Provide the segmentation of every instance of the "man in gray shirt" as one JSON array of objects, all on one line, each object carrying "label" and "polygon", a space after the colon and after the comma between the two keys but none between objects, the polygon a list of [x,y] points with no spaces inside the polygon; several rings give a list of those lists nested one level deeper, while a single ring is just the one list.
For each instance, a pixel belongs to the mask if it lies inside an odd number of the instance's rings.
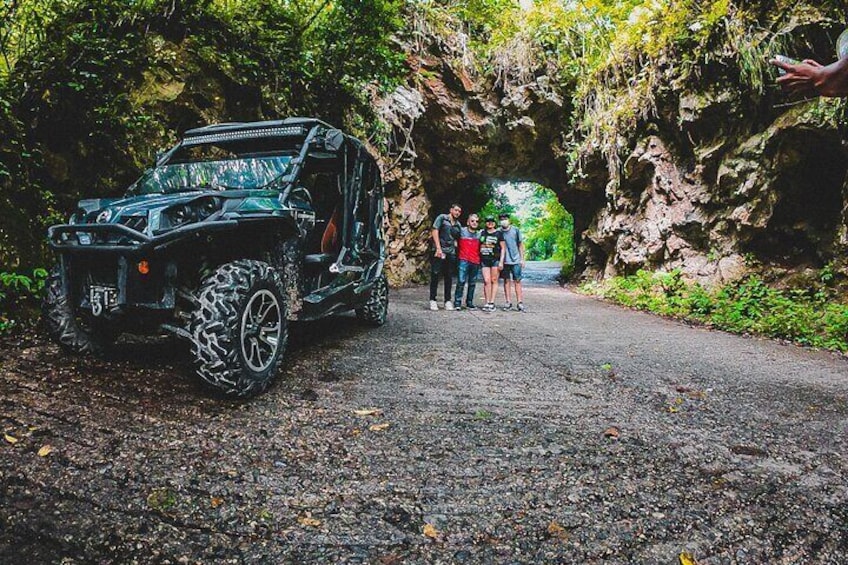
[{"label": "man in gray shirt", "polygon": [[519,229],[510,225],[510,219],[508,214],[500,214],[501,232],[505,246],[505,252],[502,256],[500,267],[501,271],[501,277],[504,281],[504,288],[505,304],[502,309],[506,311],[512,309],[511,296],[511,287],[514,283],[518,310],[524,312],[525,308],[523,303],[522,278],[522,270],[525,264],[525,249],[523,239]]},{"label": "man in gray shirt", "polygon": [[444,278],[444,284],[445,310],[454,310],[452,299],[452,278],[457,269],[457,243],[461,227],[458,220],[461,214],[461,206],[457,204],[452,204],[448,214],[440,214],[435,220],[431,229],[431,238],[435,247],[431,265],[430,296],[429,308],[434,311],[438,310],[437,294],[439,279]]}]

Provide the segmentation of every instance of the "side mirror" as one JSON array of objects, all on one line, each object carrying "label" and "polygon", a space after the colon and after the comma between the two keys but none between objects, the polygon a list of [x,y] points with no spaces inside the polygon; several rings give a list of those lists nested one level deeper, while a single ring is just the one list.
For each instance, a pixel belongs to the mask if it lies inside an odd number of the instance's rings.
[{"label": "side mirror", "polygon": [[327,151],[336,152],[343,146],[345,141],[343,132],[337,129],[329,129],[325,135],[324,146]]}]

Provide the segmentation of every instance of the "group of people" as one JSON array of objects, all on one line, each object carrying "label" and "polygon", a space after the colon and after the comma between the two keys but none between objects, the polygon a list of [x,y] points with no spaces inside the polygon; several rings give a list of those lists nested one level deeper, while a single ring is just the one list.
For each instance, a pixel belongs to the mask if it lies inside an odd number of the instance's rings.
[{"label": "group of people", "polygon": [[[488,312],[494,311],[499,277],[504,280],[504,302],[502,309],[507,311],[513,309],[512,297],[514,288],[517,311],[524,311],[522,284],[522,270],[525,264],[525,248],[520,229],[511,225],[509,214],[499,214],[500,228],[493,216],[487,216],[481,229],[478,214],[469,214],[466,226],[462,226],[459,219],[463,210],[459,204],[452,204],[448,213],[439,215],[432,225],[431,236],[435,250],[432,258],[429,308],[435,311],[439,309],[437,298],[439,281],[444,280],[444,310],[462,310],[464,293],[466,309],[476,309],[474,297],[478,275],[482,272],[485,303],[480,310]],[[457,274],[457,287],[452,295],[453,276]]]}]

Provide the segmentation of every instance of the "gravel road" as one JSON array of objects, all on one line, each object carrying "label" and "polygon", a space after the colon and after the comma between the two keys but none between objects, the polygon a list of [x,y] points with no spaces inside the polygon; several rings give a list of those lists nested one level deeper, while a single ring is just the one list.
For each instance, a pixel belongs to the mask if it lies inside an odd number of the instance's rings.
[{"label": "gravel road", "polygon": [[678,564],[684,551],[698,563],[848,563],[848,403],[848,360],[840,356],[688,326],[581,297],[553,283],[554,265],[534,269],[526,293],[527,312],[429,312],[423,287],[394,291],[387,325],[374,331],[361,327],[350,316],[294,327],[288,367],[268,393],[251,401],[235,402],[215,397],[196,383],[180,343],[166,340],[121,342],[107,360],[69,358],[36,336],[0,341],[0,392],[4,438],[0,443],[0,563],[639,563]]}]

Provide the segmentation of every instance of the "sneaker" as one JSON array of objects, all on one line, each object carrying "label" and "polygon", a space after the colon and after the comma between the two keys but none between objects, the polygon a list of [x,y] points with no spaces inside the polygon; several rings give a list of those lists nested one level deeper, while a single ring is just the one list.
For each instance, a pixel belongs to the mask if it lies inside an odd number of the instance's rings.
[{"label": "sneaker", "polygon": [[448,301],[446,301],[445,304],[445,310],[450,311],[454,310],[454,306],[452,302]]},{"label": "sneaker", "polygon": [[517,306],[518,311],[523,312],[526,310],[525,307],[522,302],[519,302]]},{"label": "sneaker", "polygon": [[481,311],[486,312],[490,312],[494,310],[493,304],[487,303],[481,308]]},{"label": "sneaker", "polygon": [[512,303],[506,303],[502,308],[503,311],[508,311],[512,309]]},{"label": "sneaker", "polygon": [[429,309],[432,311],[438,311],[438,303],[434,300],[430,300],[429,303]]},{"label": "sneaker", "polygon": [[463,309],[461,303],[454,303],[453,308],[453,309],[458,311]]},{"label": "sneaker", "polygon": [[475,310],[478,308],[473,304],[467,304],[466,307],[469,310]]}]

